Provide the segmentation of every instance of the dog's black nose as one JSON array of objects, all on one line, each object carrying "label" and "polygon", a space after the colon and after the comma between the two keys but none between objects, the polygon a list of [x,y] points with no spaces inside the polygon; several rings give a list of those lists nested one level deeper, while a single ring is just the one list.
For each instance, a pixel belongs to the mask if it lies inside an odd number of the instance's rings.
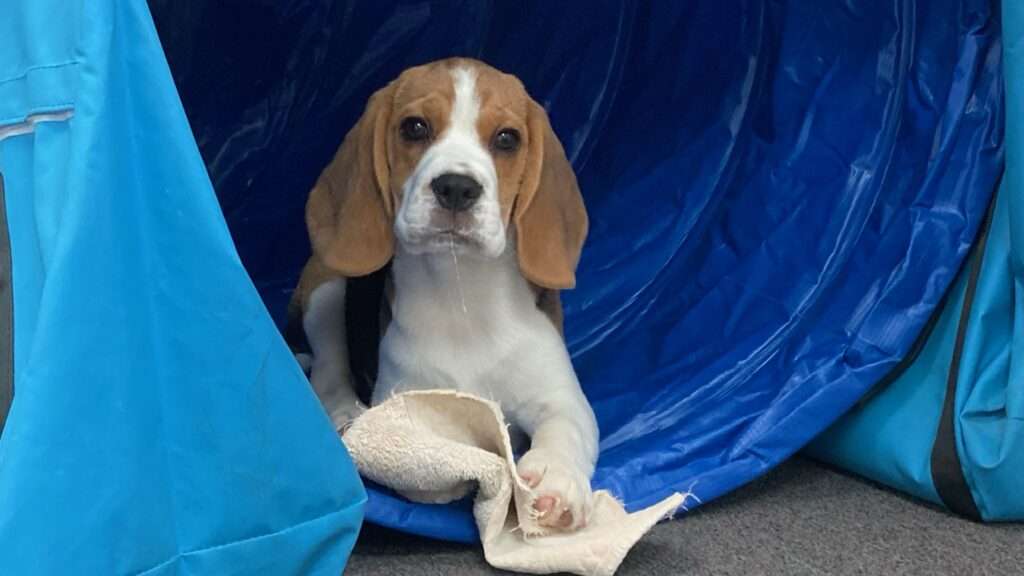
[{"label": "dog's black nose", "polygon": [[467,210],[476,202],[483,192],[482,186],[474,179],[466,175],[450,173],[445,173],[432,180],[430,185],[440,205],[444,208],[458,212]]}]

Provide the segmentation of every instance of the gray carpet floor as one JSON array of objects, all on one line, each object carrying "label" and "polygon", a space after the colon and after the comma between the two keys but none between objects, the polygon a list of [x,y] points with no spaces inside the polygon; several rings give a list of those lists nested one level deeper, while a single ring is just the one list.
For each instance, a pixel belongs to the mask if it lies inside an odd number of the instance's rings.
[{"label": "gray carpet floor", "polygon": [[[960,519],[936,508],[803,459],[796,459],[731,495],[657,527],[631,551],[619,571],[619,575],[847,575],[1024,575],[1024,525],[983,525]],[[366,525],[351,559],[345,575],[479,575],[506,574],[487,567],[479,548],[419,538]]]}]

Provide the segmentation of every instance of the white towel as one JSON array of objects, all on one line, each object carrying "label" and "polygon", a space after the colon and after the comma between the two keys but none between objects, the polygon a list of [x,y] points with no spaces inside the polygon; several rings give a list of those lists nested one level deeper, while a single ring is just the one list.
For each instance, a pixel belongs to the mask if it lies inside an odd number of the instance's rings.
[{"label": "white towel", "polygon": [[593,513],[587,526],[574,532],[559,532],[539,526],[531,514],[533,498],[530,489],[516,474],[508,430],[497,403],[453,391],[436,390],[408,392],[394,397],[362,414],[344,432],[343,439],[362,476],[392,488],[409,499],[422,502],[444,502],[459,498],[477,487],[473,510],[487,561],[496,568],[535,574],[568,572],[584,576],[612,576],[631,547],[656,523],[683,505],[685,496],[677,493],[650,507],[630,514],[606,491],[595,492]]}]

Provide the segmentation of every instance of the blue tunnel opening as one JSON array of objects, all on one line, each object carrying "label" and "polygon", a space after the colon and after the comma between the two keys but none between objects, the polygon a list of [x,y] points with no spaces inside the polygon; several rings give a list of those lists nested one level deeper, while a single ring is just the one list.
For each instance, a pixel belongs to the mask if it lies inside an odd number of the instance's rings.
[{"label": "blue tunnel opening", "polygon": [[[576,171],[592,224],[574,290],[564,293],[567,344],[602,431],[601,452],[593,485],[611,490],[632,510],[686,489],[706,503],[770,469],[802,447],[857,402],[903,358],[945,296],[976,236],[1003,167],[1003,93],[999,4],[983,0],[852,2],[485,2],[474,1],[369,3],[314,0],[182,3],[149,1],[175,81],[240,256],[272,315],[283,329],[286,304],[309,250],[302,210],[309,190],[374,91],[409,66],[453,55],[476,57],[517,76],[545,107]],[[371,485],[367,519],[392,527],[436,537],[472,541],[476,530],[467,506],[418,506]],[[375,295],[374,279],[366,280],[364,296]]]}]

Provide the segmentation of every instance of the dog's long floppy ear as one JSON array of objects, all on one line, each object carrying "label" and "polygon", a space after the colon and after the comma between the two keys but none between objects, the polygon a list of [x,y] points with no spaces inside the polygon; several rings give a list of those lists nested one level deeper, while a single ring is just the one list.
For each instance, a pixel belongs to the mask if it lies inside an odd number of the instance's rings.
[{"label": "dog's long floppy ear", "polygon": [[516,199],[513,217],[516,228],[518,260],[521,271],[528,280],[541,287],[551,289],[573,288],[575,284],[575,271],[587,233],[588,225],[587,215],[574,173],[562,147],[551,127],[545,110],[531,99],[527,118],[528,137],[527,162],[520,192]]},{"label": "dog's long floppy ear", "polygon": [[362,116],[346,136],[331,162],[322,172],[306,203],[306,222],[314,252],[328,267],[345,276],[359,276],[371,273],[383,267],[393,257],[394,243],[392,228],[394,208],[389,185],[389,170],[387,154],[387,132],[390,121],[394,88],[394,82],[376,92],[370,99]]}]

